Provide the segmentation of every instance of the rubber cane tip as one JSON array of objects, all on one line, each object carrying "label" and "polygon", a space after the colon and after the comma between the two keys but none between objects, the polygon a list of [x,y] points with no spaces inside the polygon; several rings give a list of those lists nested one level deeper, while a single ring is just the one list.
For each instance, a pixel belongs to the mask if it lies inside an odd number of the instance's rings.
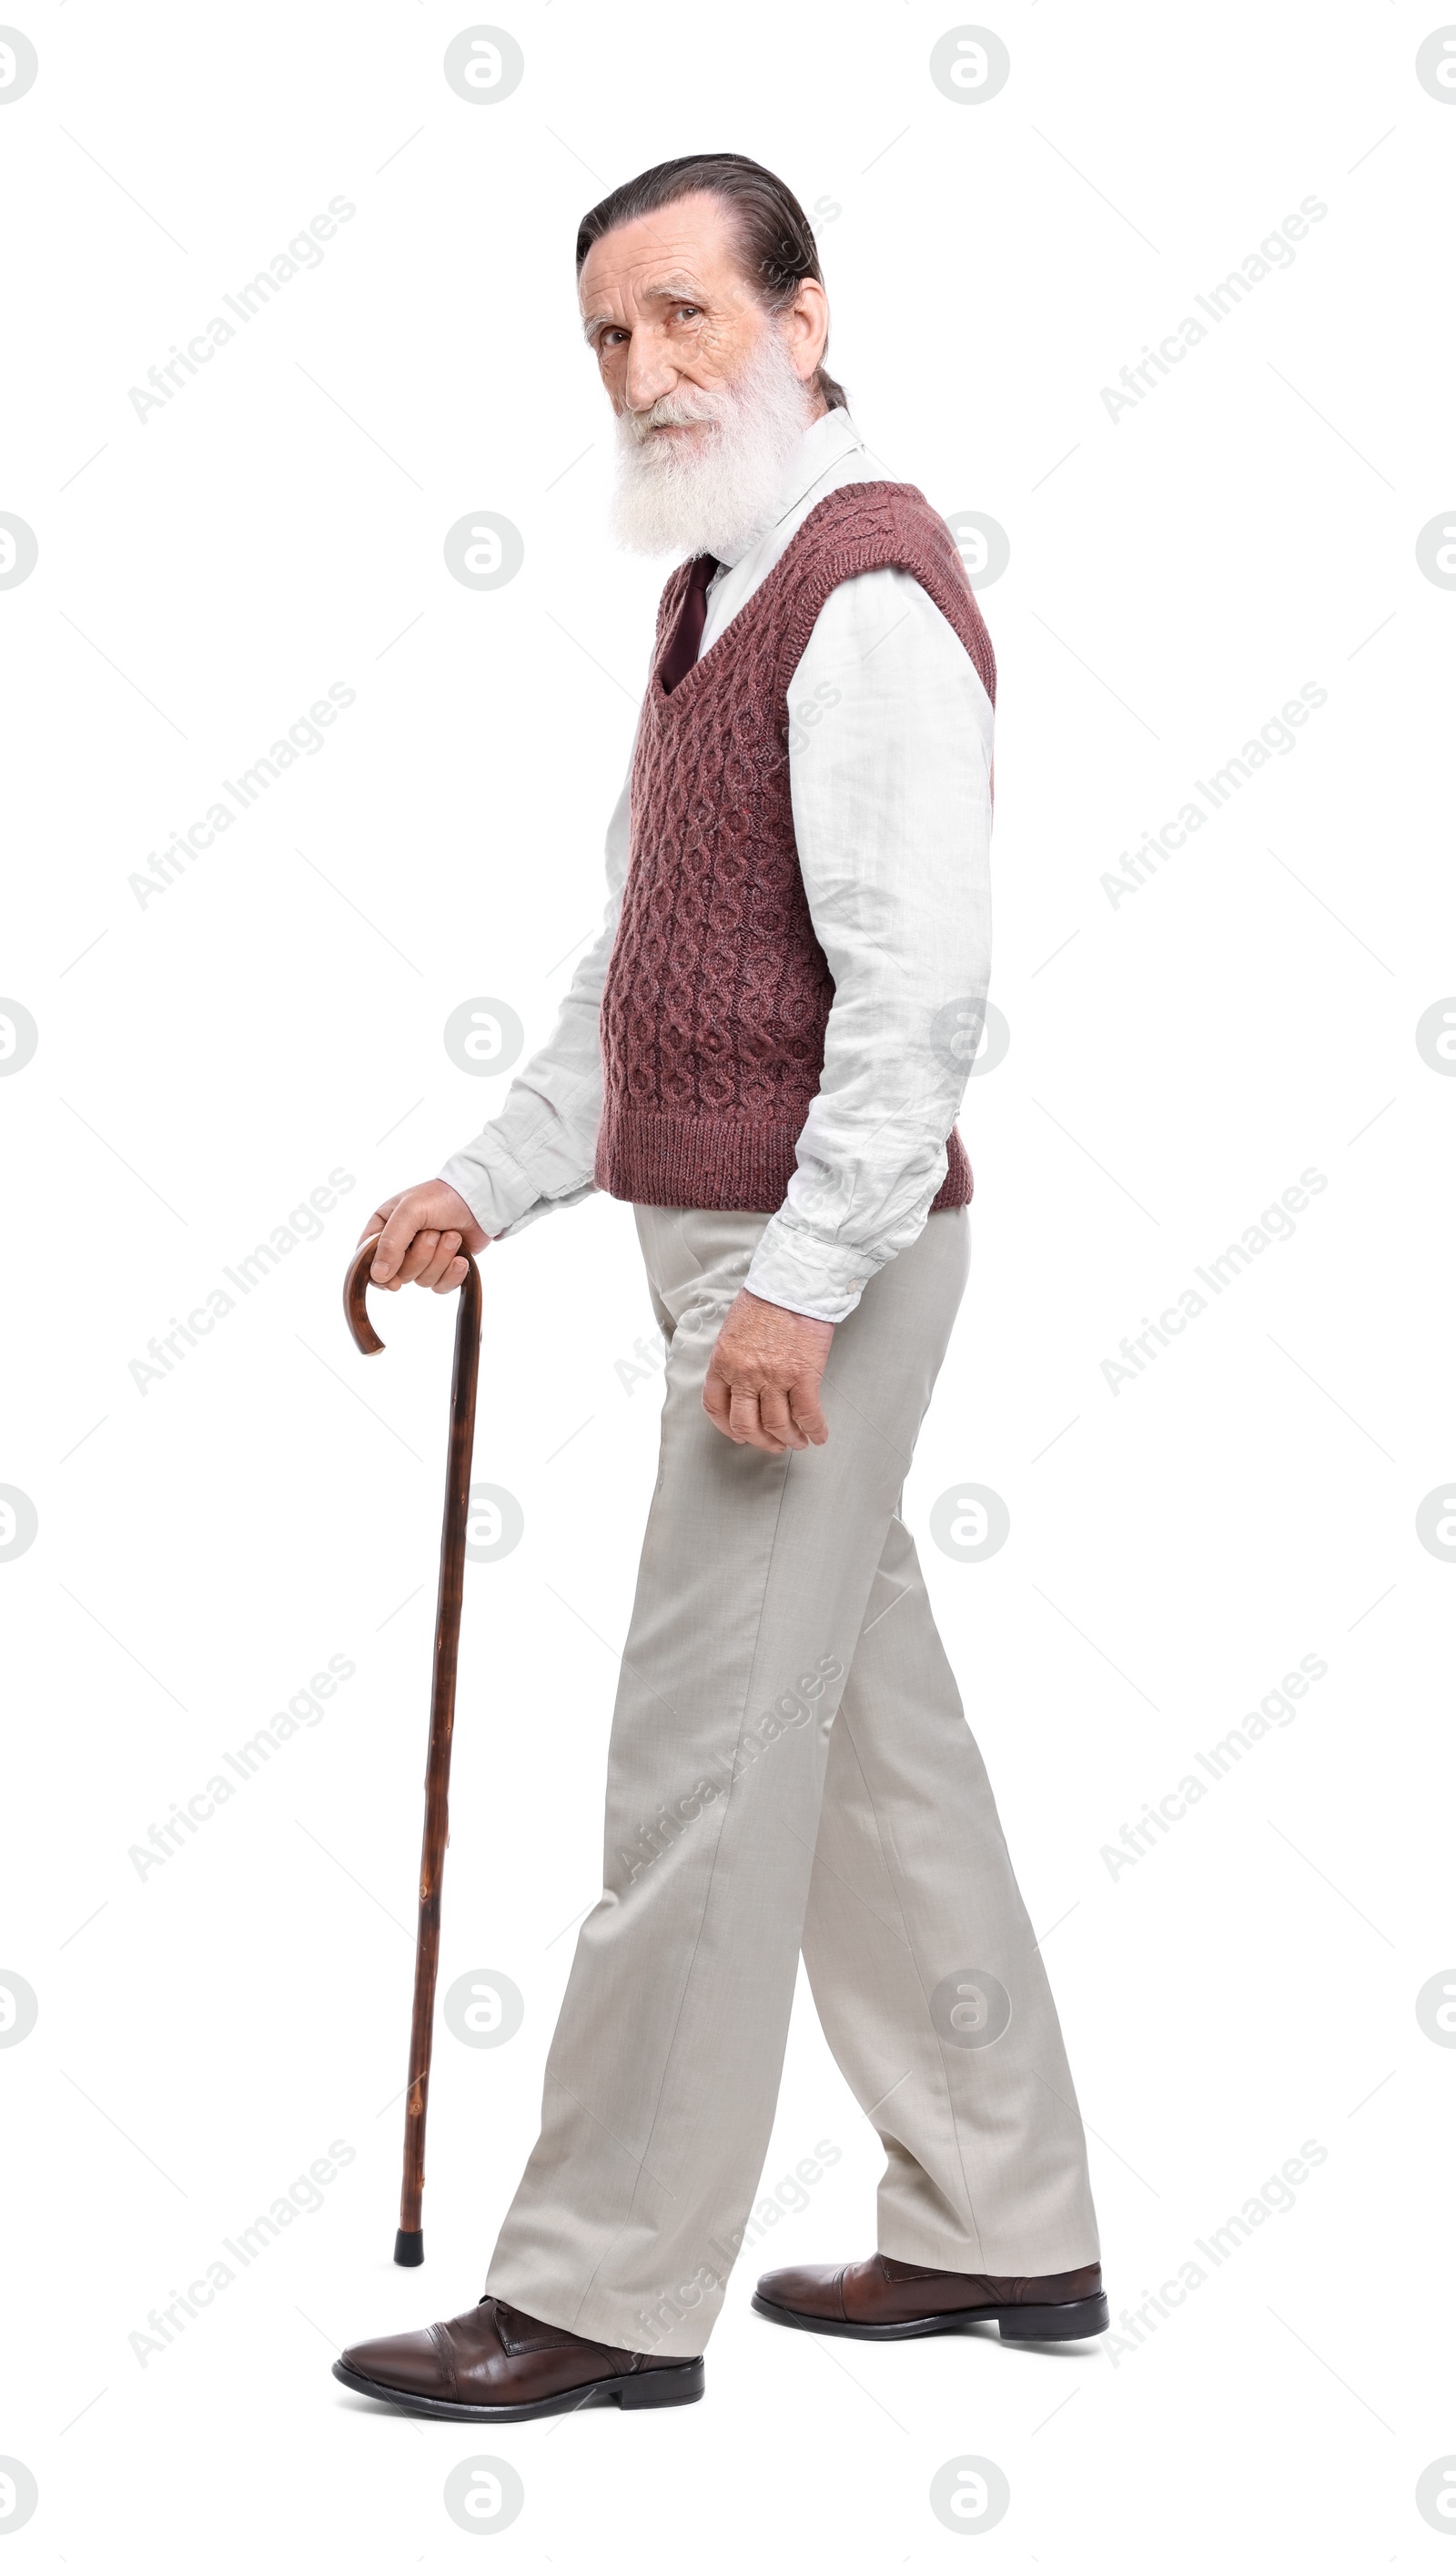
[{"label": "rubber cane tip", "polygon": [[417,2267],[424,2264],[423,2231],[408,2232],[402,2228],[397,2233],[394,2254],[395,2264],[402,2267]]}]

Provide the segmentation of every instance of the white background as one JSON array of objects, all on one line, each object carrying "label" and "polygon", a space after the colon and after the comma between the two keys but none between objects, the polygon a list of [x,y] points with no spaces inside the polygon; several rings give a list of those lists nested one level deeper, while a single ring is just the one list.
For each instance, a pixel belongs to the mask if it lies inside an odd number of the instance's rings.
[{"label": "white background", "polygon": [[[0,505],[35,528],[39,566],[0,598],[12,858],[1,992],[37,1019],[37,1055],[1,1087],[8,1224],[2,1476],[38,1507],[39,1537],[6,1566],[5,1964],[36,1988],[40,2023],[0,2058],[11,2091],[4,2443],[40,2484],[25,2550],[78,2562],[127,2552],[442,2557],[463,2547],[441,2484],[472,2451],[510,2462],[526,2498],[503,2542],[526,2556],[949,2552],[927,2485],[951,2458],[987,2456],[1012,2487],[991,2545],[1017,2562],[1130,2551],[1402,2557],[1437,2549],[1413,2485],[1456,2441],[1445,2391],[1451,2054],[1417,2027],[1416,1992],[1451,1961],[1448,1578],[1414,1534],[1416,1504],[1455,1475],[1448,1372],[1450,1082],[1417,1054],[1416,1020],[1451,991],[1450,595],[1416,567],[1416,534],[1452,500],[1447,309],[1455,116],[1413,75],[1432,17],[1404,1],[1192,10],[997,0],[1011,79],[984,105],[944,97],[927,62],[954,19],[922,6],[516,8],[525,80],[488,108],[446,86],[444,46],[469,19],[433,1],[220,10],[37,3],[38,82],[0,115],[10,384]],[[1308,2141],[1329,2159],[1139,2346],[1025,2353],[968,2336],[887,2349],[770,2329],[747,2309],[754,2268],[872,2250],[877,2149],[801,2002],[761,2194],[824,2139],[843,2159],[739,2262],[696,2409],[478,2433],[417,2426],[334,2386],[336,2346],[470,2303],[528,2145],[576,1920],[598,1891],[604,1747],[655,1448],[657,1383],[619,1371],[650,1324],[628,1209],[601,1198],[488,1254],[476,1473],[515,1492],[527,1529],[513,1556],[468,1573],[441,1984],[487,1965],[521,1986],[525,2026],[488,2053],[438,2034],[423,2272],[391,2267],[451,1318],[423,1294],[377,1302],[387,1357],[359,1362],[337,1306],[344,1256],[377,1197],[433,1171],[504,1096],[449,1062],[441,1025],[465,998],[504,1000],[538,1040],[601,905],[601,839],[623,773],[662,566],[623,560],[605,535],[611,420],[575,326],[574,227],[609,187],[663,156],[723,146],[766,160],[815,214],[833,311],[831,362],[886,472],[1006,528],[1011,564],[982,599],[1001,664],[994,996],[1012,1037],[963,1116],[977,1181],[973,1284],[906,1500],[1055,1987],[1085,2116],[1117,2324]],[[337,1651],[358,1666],[322,1715],[144,1882],[127,1853]],[[358,700],[232,832],[143,908],[127,880],[336,681]],[[1308,682],[1329,702],[1189,846],[1114,907],[1101,878]],[[1311,194],[1329,208],[1296,255],[1116,425],[1099,395]],[[143,425],[127,395],[337,195],[356,208],[322,257]],[[1309,1652],[1329,1673],[1184,1822],[1114,1881],[1101,1852]],[[1183,1337],[1114,1396],[1099,1366],[1310,1167],[1328,1187]],[[338,1167],[355,1189],[251,1296],[143,1395],[127,1366]],[[335,2140],[357,2157],[254,2267],[143,2365],[127,2340]],[[924,1535],[935,1496],[966,1480],[1001,1492],[1012,1535],[994,1559],[954,1562]],[[481,595],[445,570],[447,528],[482,508],[520,527],[522,573]]]}]

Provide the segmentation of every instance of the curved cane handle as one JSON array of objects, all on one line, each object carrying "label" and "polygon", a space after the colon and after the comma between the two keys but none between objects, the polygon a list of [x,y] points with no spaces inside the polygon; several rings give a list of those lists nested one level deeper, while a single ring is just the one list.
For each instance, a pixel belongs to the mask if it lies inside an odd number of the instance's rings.
[{"label": "curved cane handle", "polygon": [[350,1333],[359,1352],[365,1355],[379,1354],[385,1348],[367,1313],[366,1299],[369,1271],[380,1240],[377,1234],[368,1238],[357,1248],[346,1273],[343,1290],[344,1313]]},{"label": "curved cane handle", "polygon": [[[381,1353],[386,1348],[368,1314],[366,1300],[370,1269],[380,1239],[376,1233],[357,1248],[346,1273],[343,1289],[343,1303],[346,1322],[358,1352],[367,1356]],[[473,1256],[466,1256],[468,1267],[460,1288],[459,1309],[473,1311],[475,1334],[478,1340],[480,1291],[478,1266]]]}]

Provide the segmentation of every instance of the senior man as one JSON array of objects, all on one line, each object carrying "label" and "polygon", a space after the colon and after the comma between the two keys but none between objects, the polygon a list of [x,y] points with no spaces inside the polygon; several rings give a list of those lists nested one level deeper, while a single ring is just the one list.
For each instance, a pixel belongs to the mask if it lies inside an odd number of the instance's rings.
[{"label": "senior man", "polygon": [[763,2276],[755,2308],[812,2332],[891,2339],[997,2321],[1003,2336],[1070,2339],[1107,2327],[1083,2133],[1050,1990],[898,1503],[965,1283],[971,1174],[954,1121],[985,1013],[995,659],[958,551],[924,496],[871,461],[825,363],[827,304],[810,225],[786,186],[752,161],[722,153],[664,163],[617,190],[584,219],[576,248],[583,323],[618,424],[617,534],[629,548],[687,553],[665,585],[629,777],[608,831],[606,929],[575,977],[554,1034],[515,1082],[499,1115],[433,1180],[380,1204],[374,1282],[452,1291],[484,1244],[600,1188],[632,1203],[666,1357],[661,1452],[611,1732],[603,1896],[582,1927],[546,2073],[541,2131],[502,2227],[479,2304],[452,2321],[348,2349],[334,2372],[354,2388],[425,2415],[507,2421],[610,2399],[633,2408],[692,2401],[768,2148],[801,1946],[825,2037],[886,2151],[873,2258]]}]

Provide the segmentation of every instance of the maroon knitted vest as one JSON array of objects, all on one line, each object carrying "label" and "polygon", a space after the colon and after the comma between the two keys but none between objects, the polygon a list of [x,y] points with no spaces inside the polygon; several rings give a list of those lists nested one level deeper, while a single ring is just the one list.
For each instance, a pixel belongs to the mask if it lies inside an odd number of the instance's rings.
[{"label": "maroon knitted vest", "polygon": [[[824,601],[839,582],[887,566],[913,573],[956,632],[995,702],[996,668],[990,640],[960,555],[944,521],[913,485],[881,481],[848,484],[820,501],[723,634],[667,693],[659,669],[688,586],[690,562],[669,577],[658,608],[656,641],[631,776],[631,862],[600,1013],[605,1098],[594,1172],[598,1188],[641,1204],[766,1212],[779,1208],[796,1169],[796,1145],[820,1079],[833,981],[812,923],[797,855],[790,789],[788,688]],[[964,1205],[972,1195],[972,1175],[958,1131],[952,1131],[936,1210]]]}]

